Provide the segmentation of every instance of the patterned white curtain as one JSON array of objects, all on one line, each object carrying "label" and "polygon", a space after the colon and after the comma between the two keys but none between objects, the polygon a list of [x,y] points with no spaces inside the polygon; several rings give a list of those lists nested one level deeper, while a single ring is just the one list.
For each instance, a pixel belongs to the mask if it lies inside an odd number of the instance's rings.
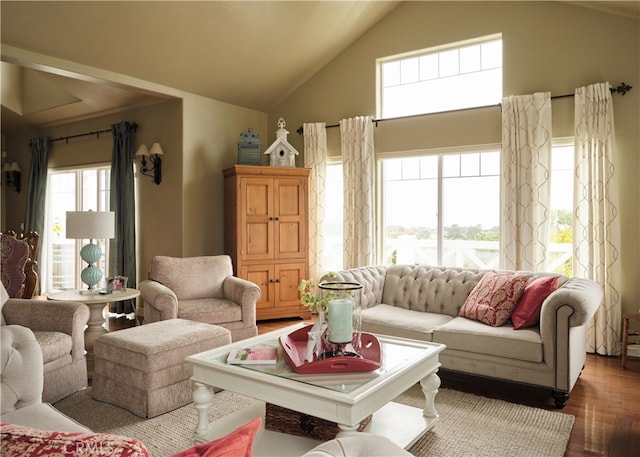
[{"label": "patterned white curtain", "polygon": [[325,185],[327,169],[327,151],[326,128],[325,123],[305,123],[303,127],[304,135],[304,166],[311,169],[309,181],[309,254],[310,268],[309,277],[317,281],[324,274],[323,251],[324,242],[325,198]]},{"label": "patterned white curtain", "polygon": [[502,203],[500,247],[501,262],[502,268],[517,270],[544,271],[547,254],[547,244],[550,220],[550,177],[552,144],[551,97],[549,92],[530,95],[505,97],[502,101],[502,153],[501,158],[502,178],[501,193]]},{"label": "patterned white curtain", "polygon": [[374,264],[375,222],[374,204],[375,162],[373,122],[372,116],[361,116],[349,119],[340,120],[341,144],[343,163],[344,207],[344,249],[343,268],[350,268]]},{"label": "patterned white curtain", "polygon": [[621,295],[621,267],[619,255],[620,239],[620,221],[618,215],[618,193],[614,173],[615,136],[613,106],[609,83],[600,83],[576,89],[575,94],[575,153],[576,173],[574,193],[574,256],[573,269],[574,275],[593,279],[604,288],[604,301],[587,327],[587,351],[605,355],[620,355]]}]

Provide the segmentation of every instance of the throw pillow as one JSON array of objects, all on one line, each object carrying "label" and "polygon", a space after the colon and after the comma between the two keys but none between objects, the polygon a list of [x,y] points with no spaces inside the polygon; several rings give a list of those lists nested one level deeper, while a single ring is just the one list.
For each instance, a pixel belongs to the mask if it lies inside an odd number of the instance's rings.
[{"label": "throw pillow", "polygon": [[262,422],[261,417],[257,417],[251,421],[219,439],[197,445],[179,453],[173,455],[172,457],[252,457],[252,452],[253,442],[257,433],[261,426]]},{"label": "throw pillow", "polygon": [[459,316],[480,321],[486,324],[497,327],[506,323],[523,293],[530,276],[521,274],[487,272],[480,280],[466,299],[459,312]]},{"label": "throw pillow", "polygon": [[518,329],[525,328],[537,325],[540,319],[540,316],[542,304],[547,297],[558,288],[558,276],[543,276],[533,280],[530,284],[527,285],[521,298],[511,316],[514,329]]},{"label": "throw pillow", "polygon": [[28,427],[3,423],[0,427],[0,454],[5,456],[14,455],[97,455],[108,457],[149,457],[149,452],[141,442],[133,438],[129,438],[116,435],[97,433],[69,432],[39,430]]}]

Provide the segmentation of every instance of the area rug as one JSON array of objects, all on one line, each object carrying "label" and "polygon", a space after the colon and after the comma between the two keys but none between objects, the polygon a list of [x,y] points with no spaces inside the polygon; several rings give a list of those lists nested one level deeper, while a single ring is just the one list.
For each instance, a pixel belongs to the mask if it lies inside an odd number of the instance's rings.
[{"label": "area rug", "polygon": [[[567,414],[535,408],[446,389],[440,389],[436,398],[436,406],[440,419],[436,426],[410,447],[409,452],[416,456],[475,457],[516,456],[520,457],[559,456],[564,455],[575,418]],[[122,409],[91,398],[91,387],[56,403],[55,407],[67,415],[97,432],[111,433],[137,438],[145,444],[153,457],[167,457],[194,444],[192,437],[197,421],[196,409],[190,405],[148,420],[144,420]],[[210,408],[209,421],[214,420],[255,403],[253,399],[226,390],[215,394],[215,407]],[[420,386],[416,385],[394,400],[397,402],[421,408],[425,402]]]}]

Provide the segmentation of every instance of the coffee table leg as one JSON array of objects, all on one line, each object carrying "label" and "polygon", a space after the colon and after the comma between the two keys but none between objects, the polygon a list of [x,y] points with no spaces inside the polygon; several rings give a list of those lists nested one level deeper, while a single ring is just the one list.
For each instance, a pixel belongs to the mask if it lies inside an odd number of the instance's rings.
[{"label": "coffee table leg", "polygon": [[426,405],[423,412],[424,416],[431,419],[437,419],[439,416],[435,407],[435,397],[441,384],[441,381],[436,370],[432,373],[421,380],[420,382],[426,401]]},{"label": "coffee table leg", "polygon": [[349,426],[341,424],[338,424],[339,431],[336,437],[345,437],[359,433],[358,430],[360,424],[356,424],[355,426]]},{"label": "coffee table leg", "polygon": [[193,395],[193,399],[195,406],[198,411],[198,423],[195,432],[195,437],[203,441],[204,441],[209,433],[210,429],[210,425],[208,419],[208,413],[214,397],[212,390],[206,385],[198,382],[194,382],[195,385]]}]

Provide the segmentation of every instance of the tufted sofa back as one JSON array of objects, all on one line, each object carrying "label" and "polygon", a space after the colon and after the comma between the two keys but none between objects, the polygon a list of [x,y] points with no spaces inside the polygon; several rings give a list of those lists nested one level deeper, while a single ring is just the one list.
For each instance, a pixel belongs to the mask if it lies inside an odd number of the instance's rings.
[{"label": "tufted sofa back", "polygon": [[340,271],[335,273],[335,277],[331,278],[325,275],[322,280],[342,281],[351,282],[357,282],[363,286],[360,297],[360,304],[363,309],[374,306],[381,303],[384,284],[387,266],[366,266]]},{"label": "tufted sofa back", "polygon": [[16,325],[7,325],[2,327],[0,334],[0,375],[1,379],[0,390],[1,413],[7,413],[32,404],[41,403],[43,388],[43,362],[41,349],[32,331],[28,328]]},{"label": "tufted sofa back", "polygon": [[456,317],[466,298],[481,278],[487,271],[483,270],[442,267],[435,267],[420,265],[395,265],[388,268],[385,281],[384,290],[381,303],[411,310],[449,315]]}]

